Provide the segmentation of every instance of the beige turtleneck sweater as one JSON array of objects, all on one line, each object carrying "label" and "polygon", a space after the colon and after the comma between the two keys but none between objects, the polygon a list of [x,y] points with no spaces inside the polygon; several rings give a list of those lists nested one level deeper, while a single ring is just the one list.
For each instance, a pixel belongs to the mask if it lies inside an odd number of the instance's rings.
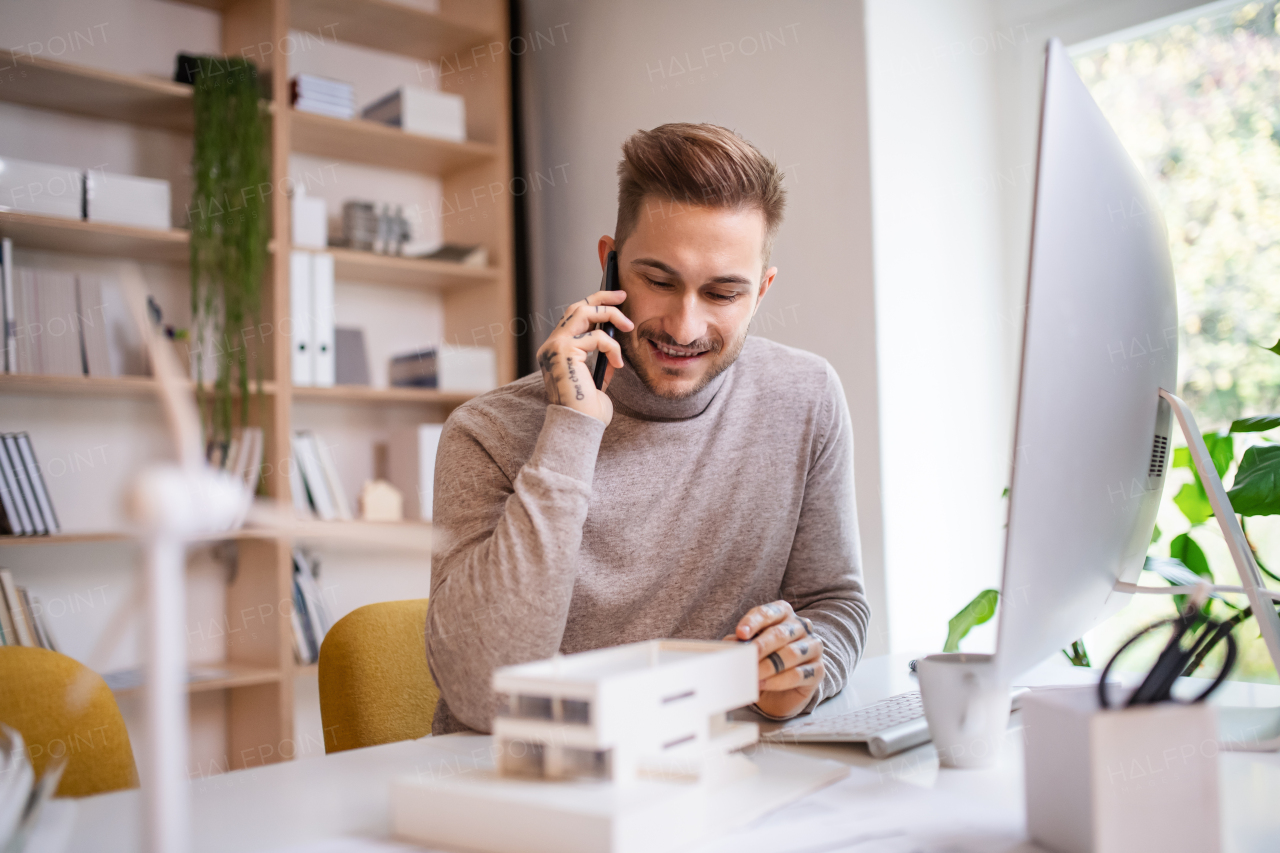
[{"label": "beige turtleneck sweater", "polygon": [[862,580],[854,498],[853,439],[847,404],[834,369],[820,357],[752,335],[735,363],[690,399],[668,402],[651,394],[629,368],[616,372],[608,390],[616,410],[610,426],[563,406],[547,404],[542,377],[536,373],[470,401],[448,417],[440,444],[434,484],[434,523],[438,538],[432,572],[426,643],[429,665],[442,693],[432,729],[437,734],[468,729],[489,731],[496,706],[490,683],[495,667],[624,643],[661,638],[719,639],[732,632],[741,616],[753,606],[785,598],[824,640],[825,679],[807,710],[841,690],[864,648],[869,616]]}]

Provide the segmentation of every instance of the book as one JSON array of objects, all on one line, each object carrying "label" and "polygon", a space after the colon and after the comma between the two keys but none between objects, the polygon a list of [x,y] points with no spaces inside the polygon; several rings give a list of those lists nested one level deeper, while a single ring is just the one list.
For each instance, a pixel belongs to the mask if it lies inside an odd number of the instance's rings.
[{"label": "book", "polygon": [[3,595],[5,607],[14,627],[14,633],[18,640],[17,645],[32,647],[36,645],[35,640],[27,624],[24,613],[20,596],[12,575],[8,570],[0,569],[0,591]]},{"label": "book", "polygon": [[92,377],[104,377],[112,375],[101,280],[96,277],[82,274],[77,276],[77,317],[81,343],[83,349],[85,373]]},{"label": "book", "polygon": [[293,589],[294,609],[297,613],[301,632],[301,644],[304,651],[304,659],[300,662],[306,664],[318,662],[319,645],[313,632],[312,624],[307,609],[305,599],[297,577],[296,564],[293,580]]},{"label": "book", "polygon": [[[48,650],[56,652],[60,651],[46,619],[46,612],[39,598],[35,596],[28,595],[29,609],[32,615],[32,619],[37,631],[42,647]],[[27,594],[26,590],[20,587],[20,594]]]},{"label": "book", "polygon": [[332,620],[316,579],[314,563],[300,549],[293,549],[294,580],[301,593],[306,610],[305,615],[309,622],[310,634],[315,643],[315,654],[310,662],[318,661],[319,650],[328,631],[332,626]]},{"label": "book", "polygon": [[334,520],[338,517],[335,505],[327,484],[312,434],[306,431],[296,431],[293,444],[294,453],[310,503],[319,518],[323,520]]},{"label": "book", "polygon": [[363,328],[335,327],[334,333],[335,371],[335,385],[370,386],[370,372]]},{"label": "book", "polygon": [[389,369],[389,382],[392,387],[415,387],[436,388],[438,383],[437,362],[437,350],[433,347],[393,357]]},{"label": "book", "polygon": [[401,86],[361,110],[361,118],[401,128],[405,132],[459,142],[466,141],[465,99],[461,95],[413,86]]},{"label": "book", "polygon": [[3,443],[10,466],[16,477],[19,492],[25,504],[30,521],[33,535],[46,535],[49,531],[41,512],[34,490],[27,473],[25,462],[19,448],[15,434],[4,434],[0,439]]},{"label": "book", "polygon": [[3,645],[20,645],[14,620],[7,604],[7,598],[4,592],[3,583],[0,583],[0,632],[3,636]]},{"label": "book", "polygon": [[27,433],[16,433],[16,442],[28,476],[31,481],[37,504],[48,533],[53,534],[60,532],[60,525],[49,496],[43,478],[34,450]]},{"label": "book", "polygon": [[84,375],[83,365],[76,319],[75,277],[71,274],[50,270],[38,269],[35,273],[37,320],[35,343],[39,351],[40,373],[47,375]]},{"label": "book", "polygon": [[12,535],[34,535],[36,531],[25,497],[19,486],[16,463],[10,459],[6,441],[0,435],[0,497],[4,498],[0,506],[4,508],[6,516],[6,526]]},{"label": "book", "polygon": [[17,373],[16,359],[17,355],[15,338],[17,325],[14,310],[14,264],[12,239],[4,238],[0,240],[0,344],[3,348],[2,359],[4,373]]},{"label": "book", "polygon": [[312,438],[327,488],[332,500],[339,520],[352,520],[350,502],[339,477],[328,445],[316,434],[312,433]]},{"label": "book", "polygon": [[311,288],[313,385],[328,387],[335,385],[334,339],[335,319],[335,263],[333,254],[323,253],[314,253],[311,263]]},{"label": "book", "polygon": [[14,338],[12,343],[16,368],[13,372],[25,374],[36,374],[41,373],[40,349],[38,343],[39,324],[37,291],[35,270],[23,267],[15,269],[14,302]]}]

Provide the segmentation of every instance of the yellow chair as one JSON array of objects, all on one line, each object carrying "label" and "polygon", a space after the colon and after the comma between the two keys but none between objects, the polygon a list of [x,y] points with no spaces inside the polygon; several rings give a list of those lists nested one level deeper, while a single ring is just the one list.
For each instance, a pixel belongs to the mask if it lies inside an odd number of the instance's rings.
[{"label": "yellow chair", "polygon": [[377,603],[358,608],[339,620],[326,635],[319,656],[319,691],[326,753],[418,738],[429,735],[439,692],[428,667],[425,651],[427,599]]},{"label": "yellow chair", "polygon": [[137,772],[126,727],[112,693],[99,675],[68,656],[40,648],[4,646],[0,649],[0,720],[22,734],[38,778],[51,758],[68,755],[68,763],[56,793],[62,797],[80,797],[138,786]]}]

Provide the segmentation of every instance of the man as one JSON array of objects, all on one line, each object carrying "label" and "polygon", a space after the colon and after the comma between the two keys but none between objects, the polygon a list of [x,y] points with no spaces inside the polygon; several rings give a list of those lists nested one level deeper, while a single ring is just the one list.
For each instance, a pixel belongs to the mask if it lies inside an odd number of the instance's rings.
[{"label": "man", "polygon": [[[794,717],[840,691],[862,652],[869,616],[862,583],[855,511],[850,418],[839,380],[824,359],[747,334],[749,322],[776,277],[768,259],[784,206],[782,176],[772,162],[733,132],[712,125],[670,124],[633,135],[623,146],[615,236],[598,241],[601,264],[616,248],[621,291],[598,291],[570,307],[537,354],[541,371],[460,406],[446,422],[438,454],[433,515],[442,540],[433,563],[427,638],[428,664],[442,692],[432,731],[490,730],[497,704],[489,683],[496,667],[601,647],[658,638],[735,639],[754,643],[760,663],[758,711],[774,720]],[[586,362],[591,351],[608,360],[605,391],[596,391]],[[607,321],[619,329],[616,342],[594,326]]]}]

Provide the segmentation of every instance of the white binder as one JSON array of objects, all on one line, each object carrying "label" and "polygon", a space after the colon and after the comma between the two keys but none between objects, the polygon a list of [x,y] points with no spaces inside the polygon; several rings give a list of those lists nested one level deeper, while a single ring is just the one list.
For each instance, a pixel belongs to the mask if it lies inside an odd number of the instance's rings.
[{"label": "white binder", "polygon": [[291,255],[290,274],[290,302],[292,365],[292,381],[295,386],[309,386],[314,384],[314,366],[312,357],[313,323],[312,292],[312,254],[304,251],[293,251]]},{"label": "white binder", "polygon": [[335,358],[334,259],[331,254],[317,253],[312,256],[312,294],[313,334],[312,341],[314,370],[313,385],[329,387],[335,385]]}]

